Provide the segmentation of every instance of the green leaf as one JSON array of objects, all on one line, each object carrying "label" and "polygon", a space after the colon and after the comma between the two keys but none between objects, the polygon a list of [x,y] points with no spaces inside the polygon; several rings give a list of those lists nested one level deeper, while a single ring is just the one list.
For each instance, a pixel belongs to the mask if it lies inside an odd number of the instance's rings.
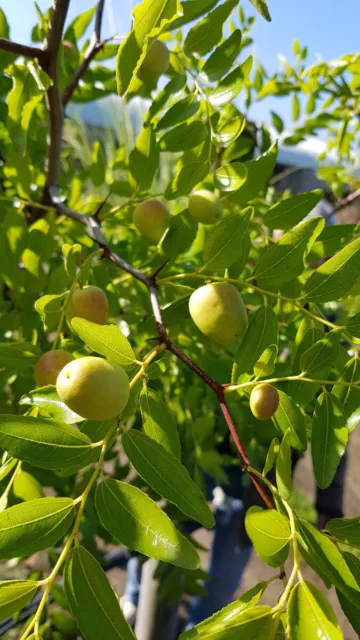
[{"label": "green leaf", "polygon": [[278,390],[279,397],[280,399],[278,408],[272,418],[273,422],[283,435],[289,430],[290,434],[290,442],[291,446],[301,451],[305,451],[307,447],[307,439],[305,418],[295,403],[287,394],[280,390]]},{"label": "green leaf", "polygon": [[106,159],[103,148],[102,144],[98,140],[94,140],[93,147],[91,157],[90,178],[92,182],[95,187],[100,187],[104,184],[105,180],[106,170]]},{"label": "green leaf", "polygon": [[313,419],[311,443],[313,466],[315,476],[318,486],[322,489],[328,488],[334,477],[337,467],[346,448],[348,437],[348,432],[347,421],[341,405],[338,399],[329,393],[323,392],[317,399],[315,407]]},{"label": "green leaf", "polygon": [[218,130],[214,136],[215,139],[221,146],[226,147],[236,140],[240,135],[245,128],[246,120],[243,115],[228,121],[220,126]]},{"label": "green leaf", "polygon": [[249,77],[252,67],[253,61],[253,57],[249,56],[241,65],[237,67],[221,80],[217,87],[209,94],[208,100],[213,107],[220,107],[230,102],[240,93]]},{"label": "green leaf", "polygon": [[96,459],[99,453],[99,447],[93,447],[91,441],[84,435],[72,427],[41,418],[36,418],[29,416],[0,415],[0,446],[16,458],[28,462],[34,466],[46,469],[62,470],[75,468],[79,469]]},{"label": "green leaf", "polygon": [[168,200],[173,200],[181,196],[188,195],[198,183],[205,179],[209,171],[209,166],[203,162],[193,162],[180,167],[173,180],[166,188],[164,196]]},{"label": "green leaf", "polygon": [[269,287],[278,289],[284,283],[292,280],[303,272],[304,268],[304,258],[309,251],[314,241],[321,231],[325,224],[323,218],[312,218],[287,232],[282,236],[278,242],[265,248],[258,261],[255,269],[254,274],[260,287],[265,289]]},{"label": "green leaf", "polygon": [[292,490],[292,469],[291,464],[290,431],[288,430],[281,441],[278,455],[276,461],[276,484],[281,496],[284,500],[288,500],[291,496]]},{"label": "green leaf", "polygon": [[264,350],[260,357],[257,361],[254,366],[254,372],[255,376],[260,378],[268,376],[273,372],[275,368],[275,364],[278,351],[278,347],[274,344],[275,345],[271,345]]},{"label": "green leaf", "polygon": [[[331,332],[325,335],[313,326],[305,335],[299,344],[295,356],[293,366],[293,374],[305,373],[307,378],[310,373],[307,369],[311,369],[311,377],[317,379],[324,379],[328,374],[333,363],[336,359],[338,355],[338,346],[340,334]],[[298,380],[289,382],[288,392],[297,404],[306,405],[315,395],[319,388],[319,384]]]},{"label": "green leaf", "polygon": [[346,329],[349,334],[353,337],[360,339],[360,313],[359,313],[354,316],[348,318],[346,322]]},{"label": "green leaf", "polygon": [[277,129],[278,133],[282,133],[284,129],[284,125],[283,121],[280,116],[276,113],[272,111],[271,112],[273,126]]},{"label": "green leaf", "polygon": [[240,52],[242,36],[240,29],[236,29],[224,42],[219,45],[206,61],[201,71],[201,75],[205,76],[207,80],[213,82],[221,79],[228,73]]},{"label": "green leaf", "polygon": [[339,540],[351,546],[356,546],[360,547],[360,518],[346,519],[332,519],[327,523],[326,528],[329,532]]},{"label": "green leaf", "polygon": [[78,545],[70,552],[65,566],[64,577],[65,590],[70,609],[77,621],[85,640],[98,640],[102,637],[108,640],[135,640],[134,634],[127,622],[121,610],[119,600],[109,582],[105,573],[97,561],[84,547]]},{"label": "green leaf", "polygon": [[328,601],[321,591],[308,581],[302,580],[292,589],[288,605],[288,613],[289,631],[290,637],[294,640],[317,640],[320,638],[324,640],[342,640],[343,636],[335,615]]},{"label": "green leaf", "polygon": [[285,516],[273,509],[265,510],[257,506],[253,506],[248,509],[245,519],[245,525],[247,533],[253,544],[256,552],[263,561],[273,567],[277,567],[285,563],[289,553],[290,529],[289,523]]},{"label": "green leaf", "polygon": [[168,128],[185,121],[195,115],[199,109],[200,105],[200,101],[196,94],[193,93],[178,101],[170,107],[170,108],[158,122],[156,128],[157,131]]},{"label": "green leaf", "polygon": [[13,489],[14,495],[22,500],[26,501],[38,499],[44,497],[43,489],[40,483],[30,474],[26,472],[21,469],[16,475],[14,480]]},{"label": "green leaf", "polygon": [[205,243],[204,252],[204,264],[203,268],[212,271],[221,271],[230,266],[241,257],[239,250],[241,240],[248,227],[254,212],[253,207],[249,207],[240,214],[236,214],[226,217],[218,223],[208,236]]},{"label": "green leaf", "polygon": [[251,316],[246,334],[236,353],[232,376],[232,382],[236,384],[242,382],[249,380],[253,373],[254,367],[266,348],[278,342],[278,337],[277,318],[272,308],[267,305],[258,308]]},{"label": "green leaf", "polygon": [[133,11],[134,20],[132,29],[119,47],[116,64],[116,72],[118,93],[122,97],[127,91],[131,81],[139,68],[145,56],[150,39],[155,39],[165,27],[178,17],[182,15],[182,9],[178,0],[144,0],[142,4],[138,4]]},{"label": "green leaf", "polygon": [[271,229],[278,229],[289,230],[300,222],[307,215],[313,210],[316,205],[323,197],[323,192],[320,190],[315,190],[310,192],[294,196],[281,201],[270,208],[262,218],[263,224]]},{"label": "green leaf", "polygon": [[311,256],[316,256],[318,259],[332,257],[335,253],[339,251],[352,240],[356,231],[356,225],[348,224],[336,224],[324,228],[311,249]]},{"label": "green leaf", "polygon": [[73,37],[77,40],[84,34],[90,23],[93,17],[97,5],[77,16],[67,28],[64,35],[64,39],[67,40],[73,41]]},{"label": "green leaf", "polygon": [[327,585],[332,584],[352,602],[358,604],[360,596],[360,588],[340,552],[336,546],[327,536],[323,534],[315,527],[304,520],[299,520],[297,523],[297,531],[300,544],[300,551],[305,560],[315,572],[319,574],[322,579]]},{"label": "green leaf", "polygon": [[171,218],[169,227],[164,236],[162,242],[162,249],[166,257],[174,261],[178,255],[187,251],[191,246],[196,236],[198,229],[198,225],[195,219],[189,214],[188,209]]},{"label": "green leaf", "polygon": [[183,16],[178,18],[168,26],[164,30],[170,30],[177,29],[182,26],[198,18],[212,10],[219,0],[196,0],[196,3],[192,0],[184,0],[181,4],[183,11]]},{"label": "green leaf", "polygon": [[51,497],[27,501],[9,508],[0,513],[0,558],[6,558],[28,556],[38,551],[52,546],[59,541],[69,528],[74,516],[74,501],[69,498],[55,498]]},{"label": "green leaf", "polygon": [[295,93],[293,94],[292,103],[292,117],[294,121],[297,121],[299,119],[300,113],[300,102],[297,93]]},{"label": "green leaf", "polygon": [[258,193],[264,189],[273,173],[275,167],[278,149],[277,148],[277,144],[274,144],[267,153],[254,160],[243,163],[247,167],[248,173],[247,179],[244,185],[238,190],[229,195],[229,200],[239,205],[243,205],[256,197]]},{"label": "green leaf", "polygon": [[35,309],[39,314],[44,325],[45,330],[49,332],[56,330],[57,326],[58,326],[65,297],[68,294],[60,294],[56,295],[52,294],[50,295],[45,295],[35,301]]},{"label": "green leaf", "polygon": [[114,325],[108,325],[106,326],[97,324],[82,318],[73,318],[71,324],[73,329],[91,350],[104,356],[112,362],[125,366],[129,366],[133,364],[135,360],[135,355],[129,342],[118,327]]},{"label": "green leaf", "polygon": [[217,189],[224,192],[231,192],[240,188],[246,181],[248,171],[246,165],[239,162],[235,162],[223,166],[216,170],[214,176],[214,184]]},{"label": "green leaf", "polygon": [[[337,589],[336,591],[339,602],[343,611],[358,635],[360,634],[360,600],[356,604],[348,599],[346,596]],[[352,553],[344,552],[343,556],[348,567],[355,578],[358,585],[360,585],[360,559]]]},{"label": "green leaf", "polygon": [[154,131],[152,127],[148,126],[142,130],[138,137],[134,148],[129,155],[129,166],[130,172],[136,183],[137,187],[141,190],[146,191],[150,189],[159,166],[159,161],[160,155]]},{"label": "green leaf", "polygon": [[9,580],[9,581],[0,581],[0,621],[4,620],[20,610],[33,599],[38,588],[37,582],[30,580],[25,581]]},{"label": "green leaf", "polygon": [[178,640],[189,640],[189,638],[197,638],[200,640],[237,640],[241,638],[248,640],[269,640],[269,638],[274,637],[278,622],[273,616],[271,608],[267,606],[255,606],[257,607],[246,608],[236,617],[232,625],[231,619],[223,624],[216,625],[197,636],[182,634]]},{"label": "green leaf", "polygon": [[170,130],[161,137],[159,141],[160,150],[173,151],[171,152],[184,151],[199,146],[204,141],[208,134],[207,126],[200,121],[194,121],[181,124]]},{"label": "green leaf", "polygon": [[251,3],[260,14],[263,17],[269,22],[271,22],[271,17],[266,3],[265,0],[250,0]]},{"label": "green leaf", "polygon": [[82,421],[85,419],[74,412],[61,401],[56,391],[56,387],[52,385],[48,385],[29,392],[21,397],[19,404],[35,406],[46,412],[53,420],[67,424],[74,424]]},{"label": "green leaf", "polygon": [[[81,260],[82,246],[77,243],[72,245],[67,243],[62,246],[62,251],[65,259],[64,264],[65,270],[68,276],[72,279],[74,279],[76,275],[77,269],[80,265]],[[38,300],[35,304],[35,308],[41,315],[41,311],[37,307]],[[49,296],[50,298],[53,296]]]},{"label": "green leaf", "polygon": [[33,368],[41,354],[41,352],[38,347],[29,342],[19,343],[4,342],[0,344],[0,367],[12,369],[19,371],[29,368]]},{"label": "green leaf", "polygon": [[267,454],[263,471],[263,475],[265,476],[270,472],[274,465],[276,460],[276,458],[279,452],[279,441],[277,438],[273,438],[270,444]]},{"label": "green leaf", "polygon": [[215,47],[222,37],[223,25],[237,4],[237,0],[227,0],[207,15],[202,21],[198,22],[191,28],[186,37],[184,43],[184,50],[186,54],[195,52],[202,56]]},{"label": "green leaf", "polygon": [[186,75],[177,75],[171,79],[159,93],[153,99],[148,112],[145,118],[145,123],[148,124],[157,113],[163,109],[169,99],[173,99],[186,84]]},{"label": "green leaf", "polygon": [[[332,390],[332,395],[336,397],[340,403],[347,419],[360,407],[360,390],[350,386],[343,386],[339,384],[335,384]],[[360,360],[357,358],[353,358],[348,361],[345,366],[340,375],[339,381],[353,383],[357,383],[359,387],[360,383]]]},{"label": "green leaf", "polygon": [[153,558],[188,569],[196,569],[200,563],[198,555],[193,545],[178,531],[168,517],[154,501],[136,487],[113,479],[107,479],[100,484],[96,492],[96,507],[103,526],[118,540],[127,547]]},{"label": "green leaf", "polygon": [[337,254],[327,261],[311,274],[304,287],[303,294],[307,300],[317,302],[316,303],[337,300],[345,295],[350,290],[358,276],[360,268],[360,238],[354,241],[345,247]]},{"label": "green leaf", "polygon": [[142,424],[144,433],[164,447],[166,450],[176,458],[180,460],[181,452],[179,437],[175,420],[172,413],[164,402],[154,391],[146,387],[142,391],[140,395],[140,404],[142,419]]},{"label": "green leaf", "polygon": [[260,582],[244,594],[237,600],[231,603],[205,620],[196,625],[192,628],[185,632],[180,636],[181,640],[200,640],[207,637],[215,628],[219,626],[223,629],[227,626],[232,626],[238,617],[247,608],[255,606],[259,600],[268,584],[267,582]]},{"label": "green leaf", "polygon": [[143,433],[132,430],[124,433],[122,439],[125,452],[137,472],[152,488],[166,499],[175,504],[185,514],[207,527],[212,527],[214,523],[214,517],[206,502],[204,497],[198,486],[194,483],[185,467],[159,444]]}]

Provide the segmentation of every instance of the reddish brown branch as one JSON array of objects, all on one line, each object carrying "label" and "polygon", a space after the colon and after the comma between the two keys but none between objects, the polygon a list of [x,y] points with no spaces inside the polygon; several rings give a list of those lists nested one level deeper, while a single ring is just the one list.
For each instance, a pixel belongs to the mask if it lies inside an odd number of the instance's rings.
[{"label": "reddish brown branch", "polygon": [[77,70],[76,70],[69,83],[65,89],[62,96],[62,103],[64,107],[69,102],[81,79],[83,77],[91,62],[96,56],[100,50],[104,47],[105,42],[101,40],[101,29],[104,6],[104,0],[99,0],[96,11],[95,26],[91,41],[86,51],[83,59]]},{"label": "reddish brown branch", "polygon": [[37,58],[41,65],[44,61],[46,56],[44,50],[37,47],[29,46],[14,42],[4,38],[0,38],[0,49],[19,55],[29,58]]}]

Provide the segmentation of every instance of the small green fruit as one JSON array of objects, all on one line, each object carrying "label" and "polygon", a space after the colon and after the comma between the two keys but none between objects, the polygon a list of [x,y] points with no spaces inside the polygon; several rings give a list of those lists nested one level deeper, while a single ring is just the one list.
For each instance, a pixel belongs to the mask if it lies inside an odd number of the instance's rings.
[{"label": "small green fruit", "polygon": [[159,200],[148,200],[139,204],[135,209],[133,215],[133,221],[139,232],[148,240],[149,244],[158,244],[168,227],[170,219],[170,215],[166,207]]},{"label": "small green fruit", "polygon": [[220,200],[213,192],[206,190],[199,190],[194,192],[190,196],[188,206],[189,212],[197,221],[207,225],[212,225],[221,219],[223,215],[223,208]]},{"label": "small green fruit", "polygon": [[189,303],[190,314],[193,320],[200,331],[217,343],[224,345],[228,345],[236,340],[240,341],[245,334],[248,324],[246,309],[242,297],[235,287],[227,283],[215,283],[213,284],[208,284],[198,289],[191,295]]},{"label": "small green fruit", "polygon": [[35,366],[35,377],[37,386],[40,387],[48,385],[55,385],[58,374],[63,368],[67,364],[74,359],[71,353],[61,349],[51,351],[44,354],[40,357]]},{"label": "small green fruit", "polygon": [[104,291],[98,287],[94,286],[87,286],[81,289],[76,289],[68,302],[66,310],[66,317],[69,324],[71,327],[71,320],[75,317],[83,318],[98,324],[105,325],[108,321],[108,302],[107,297]]},{"label": "small green fruit", "polygon": [[169,67],[170,57],[169,51],[164,43],[157,39],[151,43],[149,48],[137,74],[141,81],[147,84],[152,84],[158,80],[159,76],[165,73]]},{"label": "small green fruit", "polygon": [[57,392],[60,398],[68,407],[81,416],[90,420],[104,420],[113,418],[119,415],[126,405],[128,401],[130,390],[128,376],[121,366],[98,357],[90,356],[77,359],[66,365],[58,375],[56,386]]},{"label": "small green fruit", "polygon": [[253,388],[250,397],[250,407],[253,414],[258,420],[265,420],[271,418],[276,411],[279,405],[279,394],[275,387],[267,383],[260,383]]}]

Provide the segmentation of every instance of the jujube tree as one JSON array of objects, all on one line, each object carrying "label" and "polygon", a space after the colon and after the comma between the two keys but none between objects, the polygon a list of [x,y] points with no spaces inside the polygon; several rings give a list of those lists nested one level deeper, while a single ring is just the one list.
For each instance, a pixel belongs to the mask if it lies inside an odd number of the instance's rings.
[{"label": "jujube tree", "polygon": [[[0,584],[0,613],[2,620],[26,606],[37,592],[42,593],[35,613],[20,634],[21,639],[51,637],[67,623],[87,639],[135,638],[97,557],[96,540],[114,541],[185,572],[188,590],[197,583],[200,560],[194,544],[180,533],[166,512],[212,527],[215,520],[202,492],[202,472],[220,476],[222,459],[215,446],[227,429],[239,458],[239,480],[246,473],[263,500],[263,508],[252,506],[246,514],[246,530],[260,558],[275,570],[272,579],[254,586],[237,601],[180,638],[266,638],[343,637],[327,598],[302,576],[301,561],[311,566],[327,586],[335,585],[340,605],[359,634],[360,562],[353,550],[360,545],[360,519],[330,521],[322,532],[297,515],[291,505],[291,448],[303,453],[309,445],[318,487],[329,487],[357,420],[360,400],[360,368],[357,356],[360,328],[358,309],[360,246],[356,225],[339,225],[329,230],[321,217],[305,219],[322,197],[320,190],[294,196],[277,193],[271,183],[277,156],[277,145],[264,125],[259,131],[233,102],[240,93],[247,105],[270,94],[293,94],[294,120],[300,115],[299,92],[308,93],[307,120],[286,139],[289,145],[325,125],[341,159],[350,158],[359,127],[350,118],[359,99],[359,56],[344,56],[337,65],[322,63],[305,69],[306,50],[297,43],[293,46],[298,63],[269,79],[263,67],[246,54],[252,23],[236,0],[146,0],[135,8],[132,29],[120,42],[102,40],[103,0],[64,28],[70,0],[55,0],[52,8],[38,16],[30,47],[11,41],[5,14],[0,10],[2,84],[0,110],[2,223],[0,269],[2,279],[0,364],[2,384],[0,426],[1,468],[0,559],[26,557],[47,548],[51,571]],[[92,141],[90,164],[72,154],[65,116],[69,102],[89,102],[116,92],[129,104],[133,97],[146,98],[147,111],[134,146],[121,145],[108,155],[103,140]],[[333,199],[342,205],[344,184],[358,185],[343,166],[324,167],[321,172],[333,185]],[[279,579],[284,592],[272,607],[257,604],[270,581]],[[344,306],[336,322],[328,318],[327,308],[340,300]],[[266,20],[271,19],[265,1],[250,0]],[[78,44],[93,19],[95,27],[90,41]],[[269,437],[266,451],[255,435],[266,431]],[[291,551],[294,559],[288,576],[283,567]],[[281,134],[283,120],[274,112],[273,123]],[[116,56],[116,73],[102,62]],[[58,606],[56,610],[46,607],[51,592]],[[26,479],[22,491],[14,489],[20,476]],[[124,466],[118,457],[119,446],[129,462]],[[271,238],[274,229],[283,231],[277,243]],[[276,484],[267,476],[275,468]],[[264,467],[251,463],[264,457]],[[285,346],[292,356],[281,357]]]}]

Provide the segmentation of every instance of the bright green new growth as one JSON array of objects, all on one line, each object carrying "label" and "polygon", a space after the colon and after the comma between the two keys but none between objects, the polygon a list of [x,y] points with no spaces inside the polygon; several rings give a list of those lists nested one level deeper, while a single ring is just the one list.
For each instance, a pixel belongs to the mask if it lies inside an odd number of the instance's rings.
[{"label": "bright green new growth", "polygon": [[170,215],[166,207],[159,200],[147,200],[137,205],[133,213],[133,222],[140,233],[148,240],[149,244],[158,244],[168,227],[170,220]]},{"label": "bright green new growth", "polygon": [[235,287],[226,283],[217,283],[213,284],[208,284],[198,289],[191,295],[189,303],[190,314],[194,322],[200,331],[216,343],[224,345],[229,345],[235,341],[240,341],[243,337],[246,331],[248,324],[246,309],[242,297]]},{"label": "bright green new growth", "polygon": [[169,66],[170,58],[170,54],[168,49],[162,41],[156,39],[150,44],[145,57],[137,73],[138,77],[146,84],[151,84],[157,81],[160,75],[165,74]]},{"label": "bright green new growth", "polygon": [[93,356],[89,356],[75,360],[64,367],[57,378],[56,387],[60,399],[71,409],[83,417],[90,420],[103,420],[114,418],[119,415],[126,405],[129,397],[130,389],[127,375],[121,366]]},{"label": "bright green new growth", "polygon": [[211,225],[219,221],[223,215],[223,207],[219,198],[212,192],[204,189],[202,190],[195,191],[190,195],[188,207],[190,214],[199,222],[206,225]]}]

